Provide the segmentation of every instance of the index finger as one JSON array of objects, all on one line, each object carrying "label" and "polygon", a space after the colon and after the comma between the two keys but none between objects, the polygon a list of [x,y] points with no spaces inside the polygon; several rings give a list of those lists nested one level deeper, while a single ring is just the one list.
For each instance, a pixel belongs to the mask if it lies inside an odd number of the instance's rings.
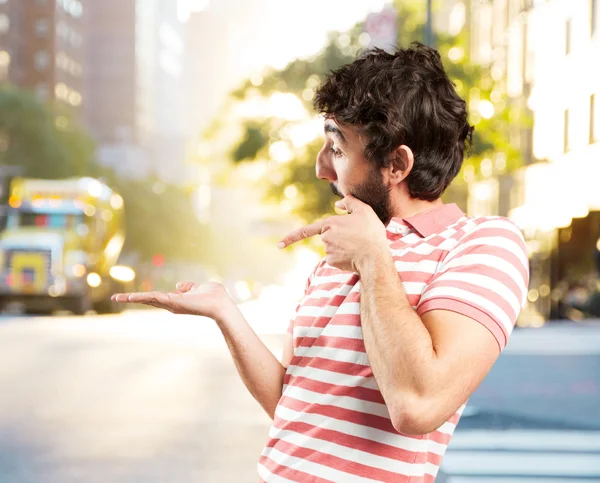
[{"label": "index finger", "polygon": [[322,233],[326,228],[327,220],[322,220],[295,230],[291,232],[287,235],[279,242],[277,246],[281,249],[285,248],[290,245],[299,241]]}]

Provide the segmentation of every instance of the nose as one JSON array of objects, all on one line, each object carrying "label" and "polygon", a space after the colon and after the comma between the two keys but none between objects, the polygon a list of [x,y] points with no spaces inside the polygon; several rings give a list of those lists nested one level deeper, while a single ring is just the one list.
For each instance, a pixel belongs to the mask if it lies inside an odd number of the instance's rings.
[{"label": "nose", "polygon": [[327,180],[331,182],[337,181],[337,176],[335,170],[333,166],[330,157],[326,154],[325,147],[320,150],[317,156],[316,167],[316,175],[318,179]]}]

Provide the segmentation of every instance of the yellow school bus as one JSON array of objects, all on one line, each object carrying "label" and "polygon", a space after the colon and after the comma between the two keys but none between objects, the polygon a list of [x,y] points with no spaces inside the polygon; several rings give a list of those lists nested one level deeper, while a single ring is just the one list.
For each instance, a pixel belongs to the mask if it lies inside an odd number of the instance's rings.
[{"label": "yellow school bus", "polygon": [[27,312],[47,313],[57,309],[65,309],[81,315],[92,308],[101,314],[118,311],[120,306],[109,301],[112,293],[130,288],[136,278],[132,268],[117,264],[124,241],[124,209],[122,197],[99,180],[91,178],[74,178],[59,180],[16,178],[11,183],[6,227],[0,235],[0,304],[4,307],[11,303],[20,303]]}]

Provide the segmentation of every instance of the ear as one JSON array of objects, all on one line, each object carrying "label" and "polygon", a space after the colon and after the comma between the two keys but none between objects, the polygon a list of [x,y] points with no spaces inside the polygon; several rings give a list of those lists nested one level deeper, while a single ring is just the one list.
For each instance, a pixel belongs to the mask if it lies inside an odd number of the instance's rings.
[{"label": "ear", "polygon": [[388,169],[389,181],[391,184],[396,185],[400,184],[410,173],[414,164],[414,156],[412,151],[407,145],[401,145],[390,154],[390,165]]}]

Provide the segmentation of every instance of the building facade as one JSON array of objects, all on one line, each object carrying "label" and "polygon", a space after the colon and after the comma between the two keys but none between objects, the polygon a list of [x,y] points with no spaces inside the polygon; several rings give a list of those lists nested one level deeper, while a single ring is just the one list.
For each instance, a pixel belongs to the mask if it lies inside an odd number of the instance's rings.
[{"label": "building facade", "polygon": [[87,125],[99,145],[98,156],[101,163],[111,167],[124,176],[139,178],[155,176],[164,181],[181,184],[188,179],[185,162],[185,123],[183,77],[183,56],[184,52],[183,31],[184,25],[178,18],[177,3],[170,0],[105,0],[93,2],[86,17],[86,54],[87,64],[86,91],[90,100],[86,115]]},{"label": "building facade", "polygon": [[86,123],[96,141],[101,144],[126,143],[136,143],[139,137],[137,122],[136,84],[137,80],[136,65],[136,0],[103,0],[90,2],[85,17],[86,47],[86,96],[88,100],[86,112]]},{"label": "building facade", "polygon": [[120,175],[131,178],[145,178],[149,173],[148,155],[141,143],[143,135],[139,120],[140,103],[139,74],[139,53],[137,31],[137,9],[136,0],[105,0],[90,2],[85,17],[86,47],[86,67],[85,90],[87,101],[85,115],[86,125],[97,144],[97,156],[100,163],[113,169]]},{"label": "building facade", "polygon": [[493,78],[499,81],[511,104],[530,111],[532,127],[515,126],[510,139],[523,153],[524,167],[507,175],[498,174],[472,184],[469,194],[469,209],[474,214],[498,214],[510,216],[523,230],[528,242],[531,266],[530,303],[525,315],[535,324],[549,318],[598,316],[590,305],[570,303],[575,294],[594,293],[599,274],[594,260],[600,247],[600,190],[597,185],[600,178],[600,111],[598,100],[600,93],[600,13],[598,0],[472,0],[470,4],[471,54],[474,61],[490,68]]},{"label": "building facade", "polygon": [[138,111],[138,125],[140,129],[140,141],[148,153],[151,172],[165,181],[181,184],[185,182],[187,178],[185,159],[185,121],[184,62],[184,32],[185,24],[179,19],[177,2],[170,0],[138,0],[136,21],[138,61],[137,65]]},{"label": "building facade", "polygon": [[73,110],[76,115],[81,115],[85,101],[83,93],[84,85],[84,24],[83,19],[87,2],[79,0],[3,0],[0,3],[0,81],[9,82],[15,85],[33,90],[41,100],[56,100]]}]

